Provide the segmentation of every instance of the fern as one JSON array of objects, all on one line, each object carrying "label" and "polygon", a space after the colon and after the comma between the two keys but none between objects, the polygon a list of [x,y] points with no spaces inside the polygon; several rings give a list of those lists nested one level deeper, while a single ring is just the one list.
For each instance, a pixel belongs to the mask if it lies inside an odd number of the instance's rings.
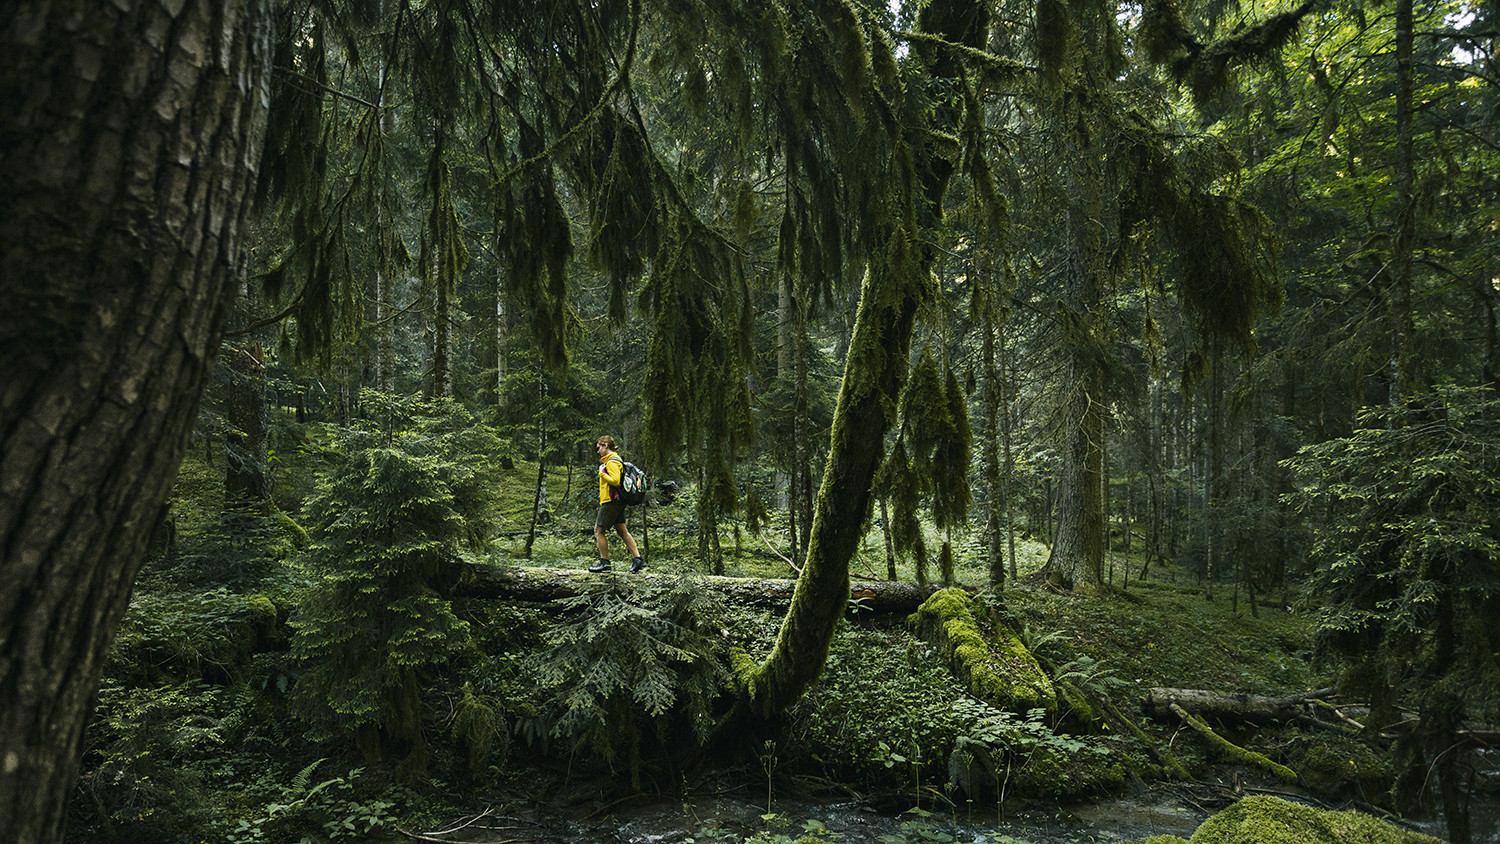
[{"label": "fern", "polygon": [[579,749],[589,749],[611,760],[621,748],[628,751],[634,768],[643,732],[650,726],[663,738],[672,727],[685,727],[700,741],[708,735],[710,704],[730,676],[713,638],[722,625],[724,607],[719,596],[680,583],[669,587],[647,586],[627,590],[617,582],[604,582],[582,595],[562,601],[571,618],[548,633],[550,648],[533,659],[553,719],[547,735]]}]

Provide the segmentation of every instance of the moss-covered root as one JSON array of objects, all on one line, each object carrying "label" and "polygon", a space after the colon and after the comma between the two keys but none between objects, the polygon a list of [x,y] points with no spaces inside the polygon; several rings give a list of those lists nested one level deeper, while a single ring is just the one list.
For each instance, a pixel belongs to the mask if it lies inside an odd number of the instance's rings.
[{"label": "moss-covered root", "polygon": [[1323,810],[1273,797],[1257,795],[1246,797],[1209,818],[1193,834],[1190,844],[1342,844],[1346,842],[1364,842],[1368,844],[1442,844],[1441,839],[1402,829],[1372,816],[1353,811]]},{"label": "moss-covered root", "polygon": [[924,639],[942,647],[955,674],[964,680],[973,694],[1002,709],[1022,713],[1039,707],[1053,713],[1057,708],[1057,693],[1050,679],[1013,630],[997,622],[993,635],[994,646],[985,640],[973,615],[971,597],[961,589],[951,588],[935,592],[909,619]]},{"label": "moss-covered root", "polygon": [[1175,703],[1171,705],[1172,712],[1207,739],[1218,751],[1222,757],[1231,761],[1263,767],[1281,780],[1291,783],[1299,782],[1299,777],[1293,770],[1270,759],[1262,754],[1245,749],[1225,739],[1214,731],[1202,720],[1190,714]]}]

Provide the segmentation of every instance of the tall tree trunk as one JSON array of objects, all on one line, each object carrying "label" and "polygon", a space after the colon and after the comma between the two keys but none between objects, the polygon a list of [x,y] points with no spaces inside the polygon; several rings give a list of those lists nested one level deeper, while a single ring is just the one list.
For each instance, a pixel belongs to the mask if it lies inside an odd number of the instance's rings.
[{"label": "tall tree trunk", "polygon": [[807,339],[805,308],[799,299],[793,302],[794,317],[793,340],[795,347],[795,373],[796,377],[794,437],[795,441],[794,480],[798,487],[796,498],[800,508],[798,549],[804,552],[809,547],[813,518],[813,502],[811,454],[809,426]]},{"label": "tall tree trunk", "polygon": [[269,9],[261,0],[190,0],[176,4],[10,0],[0,25],[0,221],[0,272],[8,296],[0,327],[0,597],[0,842],[58,841],[102,665],[181,459],[245,255],[241,246],[269,94]]},{"label": "tall tree trunk", "polygon": [[377,334],[377,371],[376,386],[379,391],[388,395],[394,394],[396,361],[395,346],[395,287],[391,273],[376,271],[376,294],[374,328]]},{"label": "tall tree trunk", "polygon": [[995,335],[996,326],[988,313],[979,326],[983,334],[981,346],[982,365],[984,374],[982,467],[986,506],[986,542],[990,585],[997,590],[1003,588],[1006,572],[1002,541],[1002,501],[1003,497],[998,442],[1001,438],[999,426],[1000,386],[996,363]]},{"label": "tall tree trunk", "polygon": [[1014,480],[1014,466],[1010,408],[1010,397],[1013,392],[1010,388],[1009,366],[1004,333],[998,339],[998,345],[1001,393],[1000,399],[1003,456],[1002,493],[1004,505],[1009,572],[1012,582],[1018,578],[1016,554],[1013,498]]},{"label": "tall tree trunk", "polygon": [[502,411],[508,407],[508,399],[505,388],[508,376],[507,325],[503,285],[497,285],[496,320],[496,328],[494,337],[496,370],[496,404]]},{"label": "tall tree trunk", "polygon": [[224,360],[229,382],[225,395],[226,420],[231,430],[225,437],[226,474],[225,481],[225,512],[231,517],[236,513],[254,513],[265,516],[269,513],[268,420],[263,352],[259,343],[250,342],[228,347]]},{"label": "tall tree trunk", "polygon": [[435,268],[433,272],[435,280],[434,299],[432,369],[431,395],[435,398],[448,398],[451,394],[451,381],[450,314],[452,310],[452,291],[441,275],[441,271]]},{"label": "tall tree trunk", "polygon": [[1393,285],[1390,301],[1391,336],[1389,405],[1398,409],[1404,407],[1414,386],[1411,348],[1414,329],[1411,301],[1412,271],[1412,253],[1415,227],[1413,137],[1413,11],[1412,0],[1397,0],[1395,12],[1396,66],[1396,142],[1397,156],[1395,180],[1396,194],[1395,234],[1392,244]]},{"label": "tall tree trunk", "polygon": [[539,429],[539,441],[537,459],[538,466],[532,513],[523,555],[527,559],[531,559],[534,541],[541,517],[547,506],[545,455],[547,444],[546,428]]},{"label": "tall tree trunk", "polygon": [[879,507],[881,526],[886,558],[888,580],[895,581],[898,577],[895,551],[890,527],[887,503],[885,497],[880,497],[879,502]]},{"label": "tall tree trunk", "polygon": [[1103,502],[1100,490],[1103,474],[1103,448],[1105,383],[1098,359],[1103,353],[1105,328],[1102,316],[1104,289],[1104,244],[1099,222],[1103,215],[1102,177],[1087,140],[1070,166],[1069,184],[1078,198],[1065,217],[1071,253],[1067,273],[1066,329],[1067,381],[1071,388],[1063,414],[1065,443],[1058,493],[1057,533],[1046,569],[1049,581],[1085,593],[1102,591],[1105,536]]}]

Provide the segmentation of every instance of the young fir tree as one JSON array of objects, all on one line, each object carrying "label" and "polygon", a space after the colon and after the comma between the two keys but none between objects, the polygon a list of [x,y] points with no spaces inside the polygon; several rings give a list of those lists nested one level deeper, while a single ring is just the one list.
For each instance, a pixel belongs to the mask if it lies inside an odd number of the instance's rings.
[{"label": "young fir tree", "polygon": [[1500,403],[1483,388],[1449,388],[1420,397],[1411,410],[1384,407],[1367,411],[1353,435],[1306,447],[1289,461],[1306,483],[1290,500],[1305,515],[1316,520],[1313,557],[1317,564],[1317,592],[1325,597],[1317,634],[1324,652],[1343,661],[1347,688],[1369,694],[1373,706],[1366,727],[1376,736],[1397,721],[1396,704],[1402,698],[1415,699],[1422,713],[1417,730],[1405,732],[1397,753],[1407,774],[1398,795],[1411,804],[1425,791],[1434,768],[1453,840],[1467,840],[1462,742],[1457,734],[1465,720],[1497,717],[1500,676],[1495,657],[1500,641],[1493,620],[1500,616],[1500,420]]},{"label": "young fir tree", "polygon": [[367,758],[374,760],[393,752],[401,754],[406,775],[421,776],[427,759],[420,721],[419,694],[425,672],[443,663],[468,641],[468,624],[456,616],[447,596],[463,573],[462,546],[484,532],[478,468],[472,460],[454,461],[434,451],[428,438],[380,436],[350,442],[346,461],[320,482],[319,491],[306,506],[315,541],[307,553],[306,566],[316,578],[294,619],[293,653],[303,669],[293,692],[302,712],[324,729],[352,733]]}]

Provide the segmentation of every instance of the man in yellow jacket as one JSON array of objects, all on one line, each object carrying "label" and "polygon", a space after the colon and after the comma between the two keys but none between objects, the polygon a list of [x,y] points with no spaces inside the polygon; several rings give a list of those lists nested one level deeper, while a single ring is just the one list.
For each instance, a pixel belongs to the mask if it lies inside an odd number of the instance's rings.
[{"label": "man in yellow jacket", "polygon": [[624,541],[632,559],[629,571],[635,573],[645,568],[645,562],[638,552],[636,544],[625,523],[625,504],[619,499],[624,463],[616,452],[616,442],[612,436],[602,435],[596,442],[595,449],[600,461],[599,474],[599,505],[594,531],[599,558],[597,563],[589,567],[589,572],[600,573],[609,571],[611,567],[606,529],[612,526]]}]

